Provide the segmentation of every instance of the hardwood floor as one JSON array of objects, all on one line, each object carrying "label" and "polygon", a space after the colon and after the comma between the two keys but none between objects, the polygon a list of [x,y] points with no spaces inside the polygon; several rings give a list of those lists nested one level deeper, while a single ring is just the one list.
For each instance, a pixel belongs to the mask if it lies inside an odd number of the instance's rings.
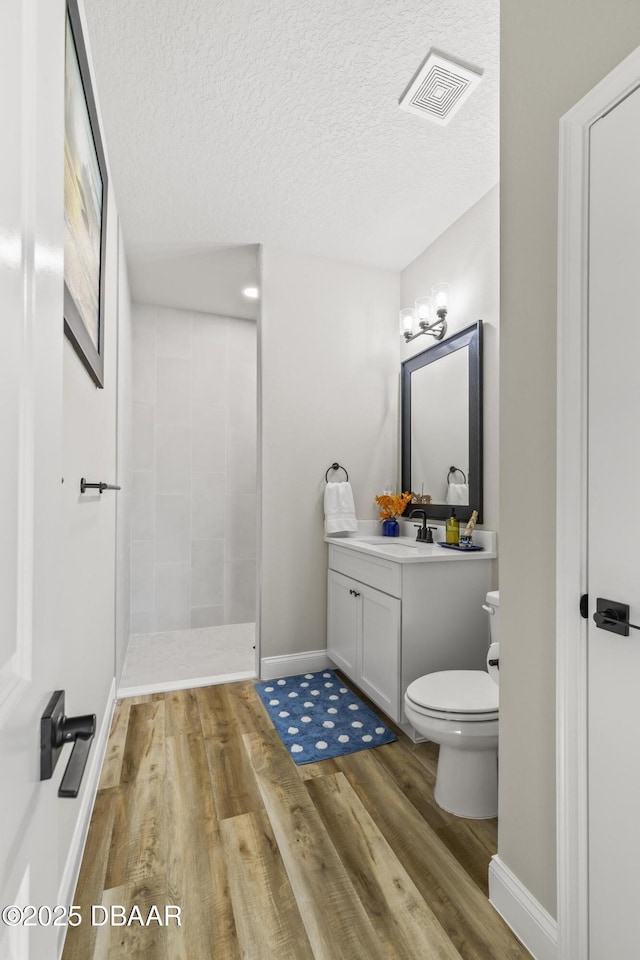
[{"label": "hardwood floor", "polygon": [[[432,800],[438,749],[432,744],[413,744],[401,732],[397,742],[337,759],[296,767],[275,732],[251,681],[133,698],[117,704],[74,902],[81,907],[83,924],[69,929],[62,960],[285,960],[524,960],[531,957],[487,901],[487,867],[497,844],[497,821],[466,821],[443,812]],[[181,907],[181,922],[92,926],[90,919],[93,904],[122,907],[127,918],[135,904],[144,920],[154,904],[163,920],[165,904]]]}]

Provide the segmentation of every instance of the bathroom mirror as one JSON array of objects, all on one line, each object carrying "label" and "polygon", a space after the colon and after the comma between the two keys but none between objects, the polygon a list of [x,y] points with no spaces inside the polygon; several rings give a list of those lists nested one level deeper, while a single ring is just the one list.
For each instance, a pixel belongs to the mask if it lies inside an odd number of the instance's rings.
[{"label": "bathroom mirror", "polygon": [[405,516],[410,516],[413,509],[425,509],[429,519],[446,519],[454,505],[458,519],[467,521],[474,509],[478,510],[478,522],[482,522],[482,320],[404,361],[401,369],[402,433],[402,491],[412,491],[418,501],[423,494],[431,497],[431,503],[412,502],[406,509]]}]

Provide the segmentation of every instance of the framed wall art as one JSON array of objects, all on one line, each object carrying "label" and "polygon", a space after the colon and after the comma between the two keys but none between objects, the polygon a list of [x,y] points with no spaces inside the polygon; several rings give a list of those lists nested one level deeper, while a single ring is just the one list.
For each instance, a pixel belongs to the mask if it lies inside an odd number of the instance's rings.
[{"label": "framed wall art", "polygon": [[65,69],[65,116],[64,183],[65,232],[64,249],[64,325],[65,333],[97,387],[104,387],[104,339],[105,313],[104,309],[107,191],[107,171],[80,17],[76,0],[68,0],[67,7]]}]

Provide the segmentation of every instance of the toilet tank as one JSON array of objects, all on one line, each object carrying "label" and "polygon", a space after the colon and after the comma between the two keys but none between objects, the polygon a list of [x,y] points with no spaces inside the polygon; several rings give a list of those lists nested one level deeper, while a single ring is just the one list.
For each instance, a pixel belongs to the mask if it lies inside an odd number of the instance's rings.
[{"label": "toilet tank", "polygon": [[499,641],[499,608],[500,604],[499,597],[499,591],[491,591],[486,594],[486,603],[484,608],[489,612],[490,643],[494,643]]}]

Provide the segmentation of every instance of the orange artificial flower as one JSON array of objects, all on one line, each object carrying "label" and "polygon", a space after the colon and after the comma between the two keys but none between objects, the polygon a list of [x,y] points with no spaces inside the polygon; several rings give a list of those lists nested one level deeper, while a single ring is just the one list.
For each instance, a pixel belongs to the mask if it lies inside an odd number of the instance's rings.
[{"label": "orange artificial flower", "polygon": [[402,514],[410,501],[412,496],[408,491],[402,494],[385,494],[374,497],[380,508],[380,519],[383,520],[394,518]]}]

